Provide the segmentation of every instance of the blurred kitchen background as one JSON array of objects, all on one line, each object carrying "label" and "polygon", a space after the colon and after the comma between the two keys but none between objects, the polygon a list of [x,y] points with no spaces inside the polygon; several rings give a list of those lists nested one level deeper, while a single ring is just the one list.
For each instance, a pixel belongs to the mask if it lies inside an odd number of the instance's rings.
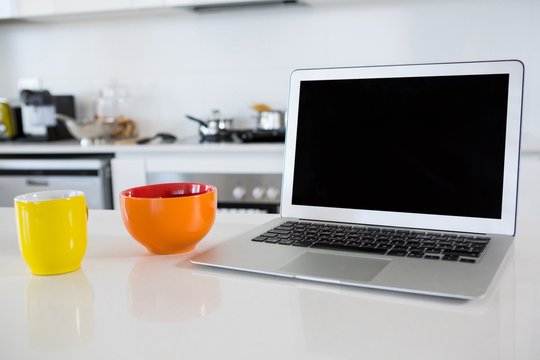
[{"label": "blurred kitchen background", "polygon": [[[127,114],[137,121],[140,133],[148,136],[160,131],[171,133],[180,138],[197,135],[198,125],[184,118],[186,114],[207,118],[213,109],[219,109],[224,116],[235,118],[237,126],[251,127],[255,119],[252,104],[261,102],[286,111],[289,75],[295,68],[518,58],[525,63],[525,105],[523,114],[525,141],[535,143],[540,136],[540,31],[540,0],[359,0],[355,1],[307,0],[303,3],[197,10],[177,5],[187,1],[161,0],[74,1],[60,0],[0,0],[0,29],[0,97],[15,99],[19,97],[17,81],[26,78],[39,78],[45,88],[56,94],[71,94],[75,96],[78,117],[87,118],[93,116],[100,89],[111,84],[123,85],[129,92]],[[26,13],[15,19],[8,18],[17,13]]]}]

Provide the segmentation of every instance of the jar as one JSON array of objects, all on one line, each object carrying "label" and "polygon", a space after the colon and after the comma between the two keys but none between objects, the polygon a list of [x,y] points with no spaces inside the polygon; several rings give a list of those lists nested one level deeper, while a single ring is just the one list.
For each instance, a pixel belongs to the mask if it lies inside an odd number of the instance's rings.
[{"label": "jar", "polygon": [[111,85],[102,88],[99,93],[99,98],[97,102],[96,114],[96,118],[106,121],[115,122],[118,118],[126,116],[128,94],[127,90],[124,86],[116,85]]}]

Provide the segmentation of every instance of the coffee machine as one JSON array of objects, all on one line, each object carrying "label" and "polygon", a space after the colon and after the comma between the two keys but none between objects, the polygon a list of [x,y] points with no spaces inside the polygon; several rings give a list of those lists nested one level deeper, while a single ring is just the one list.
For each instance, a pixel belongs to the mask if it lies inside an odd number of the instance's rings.
[{"label": "coffee machine", "polygon": [[59,113],[75,118],[75,104],[73,95],[53,95],[47,90],[22,90],[20,93],[20,119],[22,134],[20,134],[20,139],[35,141],[49,141],[73,138],[63,122],[57,120],[56,114]]}]

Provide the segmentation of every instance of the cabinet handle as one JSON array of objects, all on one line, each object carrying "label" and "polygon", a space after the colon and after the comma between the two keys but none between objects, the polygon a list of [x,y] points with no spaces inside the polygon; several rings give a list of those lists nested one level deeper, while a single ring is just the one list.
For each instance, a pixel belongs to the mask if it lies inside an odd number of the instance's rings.
[{"label": "cabinet handle", "polygon": [[26,179],[26,185],[29,186],[49,186],[49,182],[46,180]]}]

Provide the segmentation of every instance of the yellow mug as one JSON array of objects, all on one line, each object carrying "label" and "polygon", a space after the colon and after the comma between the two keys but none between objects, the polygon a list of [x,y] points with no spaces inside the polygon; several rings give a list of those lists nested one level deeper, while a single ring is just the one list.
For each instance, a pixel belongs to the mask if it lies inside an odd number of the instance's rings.
[{"label": "yellow mug", "polygon": [[19,195],[14,198],[20,252],[34,275],[50,275],[66,273],[79,269],[87,246],[87,223],[88,209],[83,192],[75,190],[50,190]]}]

